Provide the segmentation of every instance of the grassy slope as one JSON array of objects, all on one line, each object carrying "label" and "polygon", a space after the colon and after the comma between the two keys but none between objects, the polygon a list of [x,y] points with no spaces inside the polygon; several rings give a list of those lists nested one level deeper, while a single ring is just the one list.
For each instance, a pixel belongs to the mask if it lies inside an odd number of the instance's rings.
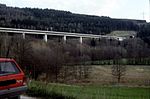
[{"label": "grassy slope", "polygon": [[135,37],[137,33],[134,31],[114,31],[109,34],[106,35],[113,36],[119,36],[124,37],[134,35]]},{"label": "grassy slope", "polygon": [[98,85],[90,85],[82,86],[68,85],[58,84],[54,84],[48,83],[50,84],[45,84],[40,82],[32,81],[29,85],[28,95],[35,96],[42,96],[46,99],[46,95],[48,99],[150,99],[150,88],[141,88],[123,87],[115,87],[117,86],[111,87],[102,87]]}]

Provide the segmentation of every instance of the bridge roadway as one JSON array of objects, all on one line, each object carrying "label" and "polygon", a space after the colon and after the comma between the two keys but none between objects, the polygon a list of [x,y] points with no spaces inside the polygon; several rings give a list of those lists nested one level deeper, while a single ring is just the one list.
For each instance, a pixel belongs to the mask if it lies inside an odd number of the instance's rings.
[{"label": "bridge roadway", "polygon": [[13,33],[22,34],[24,39],[25,39],[25,35],[27,34],[42,35],[43,35],[45,41],[47,42],[47,36],[51,36],[49,35],[54,36],[62,36],[65,42],[67,39],[67,37],[75,37],[80,38],[80,43],[82,43],[82,39],[85,38],[110,38],[108,39],[112,38],[110,39],[116,39],[121,40],[119,39],[123,39],[125,38],[114,36],[99,35],[87,34],[75,33],[63,32],[49,31],[35,30],[27,29],[23,29],[9,28],[0,27],[0,32],[9,33]]}]

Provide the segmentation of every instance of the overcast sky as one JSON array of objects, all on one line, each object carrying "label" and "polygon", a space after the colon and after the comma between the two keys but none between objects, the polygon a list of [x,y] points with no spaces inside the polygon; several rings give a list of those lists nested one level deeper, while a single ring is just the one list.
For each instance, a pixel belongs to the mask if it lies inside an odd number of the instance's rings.
[{"label": "overcast sky", "polygon": [[22,7],[42,8],[45,8],[61,10],[70,11],[74,13],[86,14],[93,15],[104,16],[108,16],[114,18],[120,18],[137,19],[144,19],[148,21],[149,21],[149,0],[0,0],[0,3],[6,4],[7,6]]}]

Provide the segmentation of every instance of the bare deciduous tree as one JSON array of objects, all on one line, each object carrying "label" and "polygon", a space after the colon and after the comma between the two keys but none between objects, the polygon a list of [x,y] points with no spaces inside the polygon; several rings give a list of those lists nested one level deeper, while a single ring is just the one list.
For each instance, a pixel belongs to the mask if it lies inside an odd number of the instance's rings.
[{"label": "bare deciduous tree", "polygon": [[120,83],[122,78],[125,76],[126,72],[126,66],[121,64],[120,62],[122,61],[118,59],[116,60],[115,61],[115,62],[113,66],[112,67],[112,75],[116,78],[118,83]]},{"label": "bare deciduous tree", "polygon": [[12,50],[12,45],[14,40],[12,39],[14,38],[7,35],[8,34],[4,35],[0,34],[0,56],[3,57],[10,57],[10,53]]}]

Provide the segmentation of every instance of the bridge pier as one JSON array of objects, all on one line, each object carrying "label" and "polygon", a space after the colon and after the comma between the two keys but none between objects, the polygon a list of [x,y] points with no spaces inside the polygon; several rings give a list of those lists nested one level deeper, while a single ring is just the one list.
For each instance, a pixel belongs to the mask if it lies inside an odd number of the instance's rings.
[{"label": "bridge pier", "polygon": [[80,42],[82,45],[83,41],[83,37],[80,37]]},{"label": "bridge pier", "polygon": [[63,37],[64,42],[66,42],[67,38],[65,34]]},{"label": "bridge pier", "polygon": [[45,34],[44,37],[44,41],[47,42],[47,34]]},{"label": "bridge pier", "polygon": [[25,38],[25,33],[22,34],[23,38],[24,40]]}]

